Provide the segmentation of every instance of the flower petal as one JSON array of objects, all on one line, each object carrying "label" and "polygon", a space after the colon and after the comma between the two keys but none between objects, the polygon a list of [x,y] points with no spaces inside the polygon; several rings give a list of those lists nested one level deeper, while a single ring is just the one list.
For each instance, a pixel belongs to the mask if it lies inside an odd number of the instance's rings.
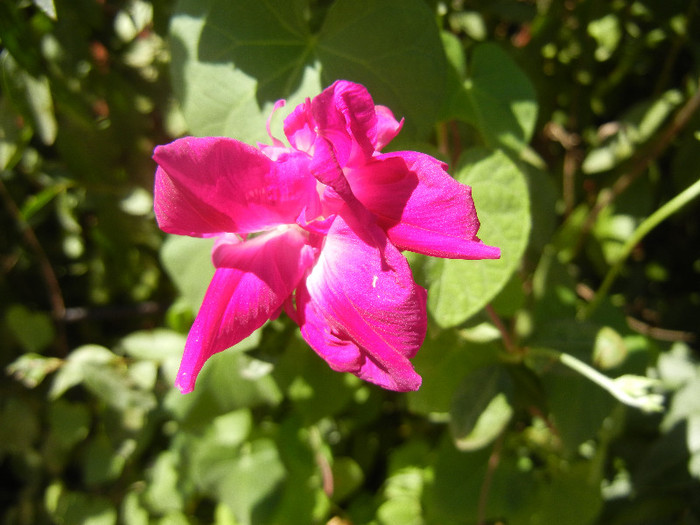
[{"label": "flower petal", "polygon": [[315,179],[308,173],[309,156],[292,150],[273,162],[257,149],[232,139],[224,138],[201,138],[187,137],[156,148],[154,158],[159,165],[156,173],[154,206],[159,226],[166,232],[184,235],[205,236],[228,232],[244,233],[258,231],[282,224],[293,223],[303,208],[318,201]]},{"label": "flower petal", "polygon": [[379,155],[362,167],[343,170],[353,193],[361,203],[375,215],[380,226],[385,229],[392,243],[401,250],[408,250],[433,256],[466,259],[490,259],[500,257],[500,249],[482,244],[477,237],[479,222],[471,195],[471,188],[456,181],[446,171],[446,165],[431,156],[416,152],[399,152]]},{"label": "flower petal", "polygon": [[374,103],[370,94],[364,86],[346,81],[337,81],[311,101],[311,112],[318,128],[318,134],[332,143],[338,160],[341,166],[363,162],[374,154],[377,130],[377,119]]},{"label": "flower petal", "polygon": [[403,391],[417,390],[421,382],[420,376],[415,372],[409,360],[417,352],[425,337],[427,321],[425,290],[414,283],[407,261],[394,246],[390,244],[380,228],[361,225],[345,208],[346,213],[336,217],[326,239],[317,263],[309,276],[296,292],[302,335],[320,356],[325,359],[334,370],[351,372],[361,378],[392,390]]},{"label": "flower petal", "polygon": [[309,98],[303,103],[298,105],[284,120],[283,126],[286,137],[293,148],[311,154],[316,135],[315,124],[310,109],[311,103]]},{"label": "flower petal", "polygon": [[373,145],[376,151],[379,151],[397,136],[403,126],[404,121],[403,118],[400,122],[396,121],[392,112],[388,107],[380,105],[376,105],[375,110],[377,118],[377,132],[376,137],[373,141]]},{"label": "flower petal", "polygon": [[209,286],[200,310],[190,331],[175,384],[184,394],[192,391],[198,374],[209,357],[236,344],[279,313],[281,308],[299,282],[306,270],[313,262],[313,250],[305,242],[305,235],[296,228],[264,235],[245,242],[235,241],[230,237],[216,243],[213,257],[219,266]]}]

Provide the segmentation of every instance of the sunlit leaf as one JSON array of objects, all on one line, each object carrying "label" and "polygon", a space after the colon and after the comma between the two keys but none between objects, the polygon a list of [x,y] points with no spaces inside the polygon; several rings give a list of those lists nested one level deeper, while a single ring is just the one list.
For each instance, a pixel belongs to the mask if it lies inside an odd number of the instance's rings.
[{"label": "sunlit leaf", "polygon": [[631,157],[642,144],[646,143],[668,118],[672,111],[682,103],[682,94],[675,90],[671,90],[654,99],[640,103],[624,114],[618,122],[609,123],[605,131],[606,137],[602,144],[590,150],[583,161],[582,170],[588,174],[595,174],[612,169]]},{"label": "sunlit leaf", "polygon": [[513,414],[513,410],[508,400],[511,388],[510,381],[506,373],[501,367],[493,366],[480,369],[467,375],[462,381],[455,393],[450,414],[450,427],[458,449],[468,451],[484,447],[493,441],[504,429],[509,422]]},{"label": "sunlit leaf", "polygon": [[627,356],[627,348],[623,339],[617,331],[610,327],[602,327],[596,336],[593,352],[593,362],[599,367],[604,369],[617,367],[624,361]]},{"label": "sunlit leaf", "polygon": [[120,342],[119,347],[123,352],[132,357],[139,359],[147,359],[160,362],[169,359],[181,357],[186,338],[181,334],[165,329],[157,329],[150,331],[145,331],[135,332],[124,337]]},{"label": "sunlit leaf", "polygon": [[116,480],[121,474],[128,458],[130,452],[133,452],[135,445],[132,440],[131,445],[116,447],[104,432],[101,432],[88,441],[84,449],[85,459],[83,463],[83,475],[85,483],[90,486],[93,486]]},{"label": "sunlit leaf", "polygon": [[46,500],[46,509],[55,523],[79,523],[85,525],[117,525],[117,511],[109,500],[99,495],[67,490],[59,483],[55,483],[47,489]]},{"label": "sunlit leaf", "polygon": [[57,19],[56,9],[54,4],[54,0],[32,0],[34,4],[42,10],[46,15],[55,20]]},{"label": "sunlit leaf", "polygon": [[[226,135],[251,143],[266,141],[265,124],[274,102],[284,97],[291,108],[322,90],[321,77],[325,86],[340,78],[364,83],[377,102],[389,106],[398,116],[406,118],[404,134],[425,136],[431,128],[441,104],[440,95],[444,88],[445,60],[433,14],[421,0],[387,0],[378,4],[367,0],[338,0],[332,4],[318,34],[312,34],[304,14],[304,2],[267,3],[248,0],[240,2],[180,0],[171,26],[174,86],[191,132],[197,135]],[[279,120],[273,123],[273,133],[280,135]]]},{"label": "sunlit leaf", "polygon": [[62,361],[57,358],[49,358],[33,353],[27,353],[22,355],[7,367],[6,371],[19,381],[29,388],[33,388],[40,384],[47,375],[55,371],[61,367]]},{"label": "sunlit leaf", "polygon": [[481,309],[500,292],[518,266],[527,244],[530,228],[529,204],[528,191],[523,174],[516,165],[502,153],[496,152],[473,163],[467,163],[455,173],[458,180],[472,187],[474,200],[481,225],[479,236],[482,242],[501,248],[501,260],[472,261],[439,259],[431,261],[428,301],[429,310],[442,327],[459,325]]},{"label": "sunlit leaf", "polygon": [[361,468],[355,460],[350,457],[344,457],[335,457],[333,461],[332,469],[334,484],[333,500],[337,502],[341,502],[351,495],[355,491],[360,488],[364,480],[364,474]]},{"label": "sunlit leaf", "polygon": [[145,494],[145,500],[149,507],[157,513],[163,514],[174,511],[182,510],[184,505],[183,494],[179,487],[179,482],[180,476],[179,472],[180,458],[174,453],[170,451],[164,451],[157,458],[154,464],[149,470],[148,475],[149,481],[148,488]]},{"label": "sunlit leaf", "polygon": [[486,43],[477,46],[473,49],[469,64],[469,75],[459,96],[455,98],[450,114],[475,126],[490,147],[505,147],[519,154],[528,144],[532,136],[537,117],[538,108],[534,88],[528,78],[509,55],[497,45],[492,43]]},{"label": "sunlit leaf", "polygon": [[62,395],[70,388],[79,384],[84,380],[87,369],[91,366],[101,366],[106,365],[117,358],[114,354],[106,348],[96,345],[85,345],[71,352],[62,368],[57,373],[54,378],[49,394],[52,399],[56,399]]},{"label": "sunlit leaf", "polygon": [[[309,45],[307,31],[297,15],[285,20],[285,16],[294,11],[293,2],[278,3],[281,14],[271,4],[253,1],[238,2],[181,0],[177,5],[171,25],[171,41],[174,90],[179,99],[190,133],[203,136],[230,136],[252,144],[258,141],[269,141],[264,127],[275,101],[280,98],[287,98],[289,105],[300,103],[304,97],[320,92],[318,73],[312,62],[306,64],[305,49]],[[260,88],[272,90],[265,96],[257,97]],[[269,60],[259,60],[262,52]],[[249,57],[245,51],[253,51]]]},{"label": "sunlit leaf", "polygon": [[433,13],[422,0],[385,0],[379,3],[372,0],[339,0],[332,5],[321,29],[317,50],[322,66],[322,75],[325,85],[342,78],[365,84],[377,103],[389,106],[396,116],[406,118],[403,134],[425,136],[431,128],[441,106],[441,98],[444,91],[446,60]]},{"label": "sunlit leaf", "polygon": [[166,270],[178,288],[182,298],[195,312],[199,309],[207,288],[214,273],[214,269],[211,259],[211,249],[213,245],[213,240],[181,236],[169,236],[161,249],[161,259]]},{"label": "sunlit leaf", "polygon": [[[193,460],[193,478],[200,490],[228,504],[241,524],[259,523],[265,515],[269,516],[272,507],[268,504],[274,500],[284,478],[284,469],[273,442],[266,439],[260,439],[251,442],[241,449],[229,448],[199,448]],[[262,506],[263,501],[268,505]]]}]

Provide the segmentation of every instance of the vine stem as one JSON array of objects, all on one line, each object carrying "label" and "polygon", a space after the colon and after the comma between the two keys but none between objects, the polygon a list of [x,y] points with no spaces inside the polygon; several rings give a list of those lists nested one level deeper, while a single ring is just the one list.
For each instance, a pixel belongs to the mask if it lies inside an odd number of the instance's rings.
[{"label": "vine stem", "polygon": [[586,319],[593,313],[605,297],[621,270],[627,258],[635,247],[652,229],[700,195],[700,178],[695,183],[669,201],[644,220],[622,247],[621,254],[615,263],[608,271],[601,285],[596,292],[592,300],[580,313],[579,318]]},{"label": "vine stem", "polygon": [[477,515],[477,523],[480,525],[486,525],[486,514],[488,498],[496,469],[500,461],[501,451],[504,439],[504,434],[501,433],[494,444],[493,449],[488,461],[487,468],[481,488],[479,496]]},{"label": "vine stem", "polygon": [[697,89],[693,96],[679,109],[670,123],[661,134],[659,139],[645,148],[627,173],[623,175],[614,183],[610,189],[601,192],[596,203],[588,214],[584,223],[574,252],[578,253],[583,247],[586,237],[593,227],[600,212],[608,206],[638,178],[642,175],[652,162],[662,154],[686,125],[700,107],[700,78],[696,79]]},{"label": "vine stem", "polygon": [[40,272],[48,291],[48,298],[51,305],[52,314],[58,332],[57,343],[59,356],[64,357],[67,353],[68,348],[63,321],[66,310],[63,296],[59,282],[49,259],[34,231],[25,219],[0,177],[0,194],[6,205],[7,209],[17,225],[24,242],[34,253],[40,268]]},{"label": "vine stem", "polygon": [[496,312],[492,305],[490,303],[486,305],[485,310],[500,333],[503,341],[503,344],[507,352],[512,354],[517,352],[517,348],[514,344],[508,330],[500,317]]},{"label": "vine stem", "polygon": [[332,497],[334,490],[334,481],[332,468],[328,459],[325,455],[322,448],[323,439],[319,428],[315,425],[310,428],[310,440],[316,462],[321,474],[323,492],[329,497]]},{"label": "vine stem", "polygon": [[647,412],[654,412],[662,410],[662,398],[659,394],[649,393],[648,389],[656,384],[655,380],[640,376],[622,376],[613,380],[586,363],[567,353],[545,348],[533,348],[529,350],[530,354],[540,355],[552,358],[590,380],[608,392],[614,397],[625,404]]}]

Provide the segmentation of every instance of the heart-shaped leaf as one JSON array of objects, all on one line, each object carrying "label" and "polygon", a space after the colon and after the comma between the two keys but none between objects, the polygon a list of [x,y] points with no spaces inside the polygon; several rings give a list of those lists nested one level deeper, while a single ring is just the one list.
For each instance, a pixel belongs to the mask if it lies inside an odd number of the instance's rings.
[{"label": "heart-shaped leaf", "polygon": [[[529,196],[524,174],[506,155],[500,152],[495,152],[474,162],[465,157],[455,177],[461,182],[471,186],[481,226],[478,236],[486,243],[501,248],[501,259],[477,261],[440,259],[431,260],[428,308],[440,326],[448,327],[460,324],[484,307],[505,285],[517,267],[527,245],[530,229]],[[472,159],[480,153],[473,151]]]},{"label": "heart-shaped leaf", "polygon": [[[445,63],[444,52],[432,11],[422,0],[338,0],[330,6],[317,35],[312,33],[311,24],[318,6],[309,6],[302,0],[279,2],[204,0],[181,0],[177,5],[171,24],[172,74],[174,89],[191,133],[198,135],[228,135],[246,142],[267,141],[265,125],[275,100],[285,98],[291,107],[320,92],[323,87],[338,79],[345,79],[365,84],[377,103],[389,106],[399,118],[406,117],[403,136],[410,137],[429,134],[436,118],[444,89]],[[272,127],[274,135],[281,136],[280,121]]]}]

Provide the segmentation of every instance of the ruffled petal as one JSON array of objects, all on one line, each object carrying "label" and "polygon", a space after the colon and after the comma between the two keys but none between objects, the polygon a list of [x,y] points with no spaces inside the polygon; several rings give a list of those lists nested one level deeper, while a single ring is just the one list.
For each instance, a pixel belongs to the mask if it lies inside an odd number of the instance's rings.
[{"label": "ruffled petal", "polygon": [[315,123],[311,114],[311,102],[308,98],[305,102],[297,106],[285,119],[283,125],[285,134],[291,146],[298,150],[311,154],[313,145],[316,137]]},{"label": "ruffled petal", "polygon": [[318,134],[331,142],[340,165],[344,166],[363,162],[374,154],[377,131],[377,119],[374,103],[370,94],[364,86],[346,81],[337,81],[311,101],[311,111],[315,122],[318,128]]},{"label": "ruffled petal", "polygon": [[355,197],[376,216],[378,223],[387,233],[392,243],[401,250],[407,250],[438,257],[465,259],[491,259],[500,257],[500,250],[482,243],[477,236],[479,222],[471,195],[471,188],[456,181],[446,171],[446,165],[431,156],[416,152],[399,152],[379,155],[362,167],[343,170]]},{"label": "ruffled petal", "polygon": [[184,393],[192,392],[197,377],[206,360],[214,354],[235,345],[265,323],[268,319],[276,317],[307,269],[313,262],[313,249],[305,243],[305,234],[295,228],[284,231],[274,232],[243,242],[231,236],[217,242],[214,251],[214,259],[218,266],[188,337],[175,385]]},{"label": "ruffled petal", "polygon": [[317,262],[308,278],[300,286],[297,292],[297,303],[302,334],[315,351],[335,370],[353,373],[363,379],[391,390],[402,391],[416,390],[421,385],[421,378],[414,370],[409,360],[417,352],[425,337],[427,321],[425,290],[414,283],[407,261],[376,225],[367,228],[347,213],[335,218]]},{"label": "ruffled petal", "polygon": [[375,110],[377,118],[377,129],[376,136],[372,142],[375,150],[379,151],[396,137],[403,126],[404,118],[399,122],[395,120],[393,113],[388,107],[380,105],[376,105]]},{"label": "ruffled petal", "polygon": [[346,206],[352,210],[356,217],[361,218],[363,223],[374,221],[373,217],[355,196],[336,157],[333,147],[329,141],[320,135],[315,141],[315,153],[309,165],[309,169],[312,175],[325,186],[321,201],[323,215],[327,217],[335,214],[341,209]]},{"label": "ruffled petal", "polygon": [[255,232],[283,224],[293,223],[303,208],[318,201],[316,182],[308,171],[309,156],[292,150],[273,161],[258,150],[246,144],[227,138],[202,138],[186,137],[155,149],[154,158],[159,165],[156,173],[154,207],[159,226],[166,232],[183,235],[202,236],[214,235],[224,232]]}]

